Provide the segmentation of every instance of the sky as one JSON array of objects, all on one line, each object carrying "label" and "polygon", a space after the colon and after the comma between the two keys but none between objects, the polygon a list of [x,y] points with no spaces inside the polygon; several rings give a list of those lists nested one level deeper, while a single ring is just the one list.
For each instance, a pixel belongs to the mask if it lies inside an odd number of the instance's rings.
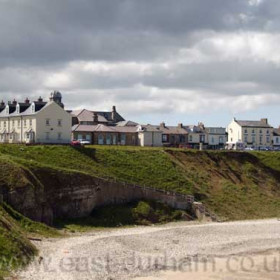
[{"label": "sky", "polygon": [[195,124],[201,121],[207,126],[225,126],[234,118],[252,120],[267,117],[271,125],[279,127],[280,86],[280,0],[70,0],[0,0],[0,99],[6,101],[15,99],[19,101],[28,97],[33,100],[41,96],[46,100],[52,90],[59,90],[62,94],[64,103],[67,109],[75,109],[110,110],[114,104],[119,112],[126,119],[142,123],[158,124],[163,121],[173,126],[178,123]]}]

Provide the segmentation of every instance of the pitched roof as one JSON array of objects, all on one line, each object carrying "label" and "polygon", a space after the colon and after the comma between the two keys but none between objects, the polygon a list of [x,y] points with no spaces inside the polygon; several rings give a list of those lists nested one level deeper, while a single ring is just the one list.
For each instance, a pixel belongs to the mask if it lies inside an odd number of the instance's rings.
[{"label": "pitched roof", "polygon": [[108,123],[108,122],[120,122],[125,121],[123,117],[118,114],[120,113],[115,112],[116,116],[116,120],[114,121],[113,118],[113,112],[99,111],[93,111],[85,109],[81,109],[83,110],[69,111],[72,114],[70,115],[77,117],[80,122],[82,121],[85,122],[92,122],[94,117],[94,114],[95,112],[98,116],[98,122]]},{"label": "pitched roof", "polygon": [[240,126],[245,127],[250,127],[267,128],[271,128],[271,126],[267,123],[261,120],[260,121],[256,121],[240,120],[235,120]]},{"label": "pitched roof", "polygon": [[83,125],[77,124],[72,127],[72,131],[75,132],[103,132],[122,133],[137,133],[138,129],[137,127],[127,127],[109,126],[101,124],[95,125]]},{"label": "pitched roof", "polygon": [[[19,113],[16,112],[16,106],[18,105],[12,104],[8,104],[9,106],[9,113],[7,116],[6,111],[7,110],[3,110],[1,113],[0,111],[0,117],[5,117],[10,116],[8,117],[16,116],[20,116],[33,115],[35,114],[45,107],[49,102],[37,101],[35,101],[31,103],[18,103],[19,107],[20,105]],[[35,109],[34,107],[34,111],[32,110],[32,106],[31,106],[34,102]]]},{"label": "pitched roof", "polygon": [[275,129],[273,131],[273,135],[276,136],[280,136],[280,128]]},{"label": "pitched roof", "polygon": [[117,123],[117,126],[136,126],[139,124],[137,123],[129,120],[127,121],[121,121]]}]

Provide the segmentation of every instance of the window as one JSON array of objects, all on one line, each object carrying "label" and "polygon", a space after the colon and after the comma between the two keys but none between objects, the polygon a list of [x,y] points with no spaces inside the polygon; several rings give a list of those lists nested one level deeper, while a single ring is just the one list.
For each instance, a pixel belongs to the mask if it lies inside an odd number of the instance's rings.
[{"label": "window", "polygon": [[264,137],[260,136],[260,144],[262,144],[263,138]]},{"label": "window", "polygon": [[50,119],[46,119],[46,126],[49,126],[50,124]]},{"label": "window", "polygon": [[184,135],[180,135],[179,137],[180,141],[180,143],[184,143],[185,141],[185,136]]},{"label": "window", "polygon": [[268,129],[267,132],[268,136],[270,133],[270,131]]},{"label": "window", "polygon": [[111,136],[108,132],[106,135],[106,144],[109,145],[111,144]]},{"label": "window", "polygon": [[58,140],[61,140],[63,138],[61,136],[63,135],[59,132],[58,135]]},{"label": "window", "polygon": [[252,136],[252,142],[255,143],[255,136]]},{"label": "window", "polygon": [[162,137],[162,142],[167,142],[168,140],[168,138],[166,134],[163,134]]},{"label": "window", "polygon": [[266,138],[266,142],[269,143],[270,143],[270,137],[268,135]]},{"label": "window", "polygon": [[[113,145],[116,145],[117,143],[117,135],[114,134],[113,137]],[[133,137],[134,137],[134,136],[133,135]],[[132,140],[133,142],[133,139]]]},{"label": "window", "polygon": [[254,128],[252,131],[252,134],[256,133],[255,132]]},{"label": "window", "polygon": [[189,141],[192,142],[193,140],[193,138],[191,134],[189,137]]},{"label": "window", "polygon": [[103,145],[104,143],[104,139],[102,134],[99,134],[98,137],[98,143],[99,145]]},{"label": "window", "polygon": [[50,138],[50,133],[48,132],[46,132],[46,140],[49,140]]},{"label": "window", "polygon": [[222,144],[224,143],[224,137],[223,136],[219,136],[219,143]]},{"label": "window", "polygon": [[32,119],[29,120],[29,125],[32,126]]},{"label": "window", "polygon": [[124,145],[126,144],[126,136],[123,132],[121,135],[121,144]]},{"label": "window", "polygon": [[200,135],[200,142],[203,143],[205,142],[205,135]]},{"label": "window", "polygon": [[262,134],[262,130],[261,129],[259,133]]},{"label": "window", "polygon": [[58,126],[62,126],[62,120],[60,118],[58,121]]},{"label": "window", "polygon": [[27,125],[27,121],[25,119],[24,121],[24,127],[28,126]]},{"label": "window", "polygon": [[4,128],[6,128],[6,121],[4,121]]},{"label": "window", "polygon": [[244,133],[248,133],[247,129],[245,129]]},{"label": "window", "polygon": [[248,141],[248,137],[246,135],[244,138],[244,142],[247,143]]},{"label": "window", "polygon": [[211,139],[212,144],[213,143],[215,142],[214,137],[211,138]]},{"label": "window", "polygon": [[31,109],[33,114],[34,112],[35,114],[35,104],[32,104]]},{"label": "window", "polygon": [[278,145],[279,141],[279,137],[276,137],[276,142]]},{"label": "window", "polygon": [[15,123],[14,119],[13,121],[12,119],[12,125],[14,128]]}]

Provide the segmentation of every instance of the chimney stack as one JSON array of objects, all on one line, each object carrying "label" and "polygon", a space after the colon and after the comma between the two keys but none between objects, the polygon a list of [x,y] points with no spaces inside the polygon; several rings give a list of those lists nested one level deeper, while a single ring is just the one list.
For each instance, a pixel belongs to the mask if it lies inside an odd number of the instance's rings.
[{"label": "chimney stack", "polygon": [[268,124],[268,119],[266,118],[262,118],[261,121],[263,124]]},{"label": "chimney stack", "polygon": [[179,123],[178,126],[178,128],[183,128],[183,124],[181,123]]},{"label": "chimney stack", "polygon": [[5,102],[2,100],[0,104],[0,106],[5,106]]},{"label": "chimney stack", "polygon": [[94,112],[93,119],[93,123],[94,125],[98,124],[98,116],[97,112]]},{"label": "chimney stack", "polygon": [[31,103],[30,102],[30,101],[27,97],[25,100],[26,105],[27,104]]},{"label": "chimney stack", "polygon": [[116,122],[117,120],[116,110],[116,106],[113,106],[112,109],[112,118],[113,122]]},{"label": "chimney stack", "polygon": [[38,102],[43,102],[43,100],[41,96],[38,98]]},{"label": "chimney stack", "polygon": [[14,99],[12,103],[13,105],[17,105],[17,101]]},{"label": "chimney stack", "polygon": [[161,123],[160,124],[160,128],[165,128],[165,123],[163,122]]}]

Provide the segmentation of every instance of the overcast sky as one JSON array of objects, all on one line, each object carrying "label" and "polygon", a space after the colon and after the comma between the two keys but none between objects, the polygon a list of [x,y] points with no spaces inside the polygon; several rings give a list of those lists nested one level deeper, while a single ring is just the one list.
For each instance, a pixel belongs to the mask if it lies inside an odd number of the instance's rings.
[{"label": "overcast sky", "polygon": [[277,127],[280,123],[280,0],[71,0],[0,0],[0,98],[6,101],[15,98],[19,100],[28,97],[32,99],[40,95],[46,99],[52,90],[59,90],[63,95],[63,100],[67,109],[86,108],[96,110],[110,110],[112,105],[116,105],[119,112],[126,118],[142,123],[159,123],[163,121],[169,124],[195,124],[201,120],[207,125],[226,126],[234,116],[240,119],[259,119],[267,116],[271,124]]}]

